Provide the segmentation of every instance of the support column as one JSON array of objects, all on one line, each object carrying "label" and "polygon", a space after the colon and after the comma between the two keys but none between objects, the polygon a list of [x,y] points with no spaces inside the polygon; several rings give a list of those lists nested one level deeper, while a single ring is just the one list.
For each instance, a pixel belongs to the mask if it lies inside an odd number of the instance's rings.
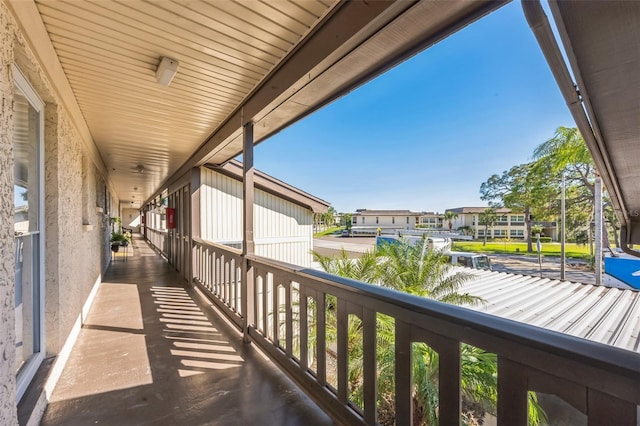
[{"label": "support column", "polygon": [[201,172],[200,168],[194,168],[191,170],[190,187],[190,214],[191,216],[189,234],[189,246],[191,251],[190,256],[189,284],[193,286],[193,277],[195,269],[196,256],[194,256],[194,249],[193,238],[201,238],[201,229],[200,225],[201,221],[201,203],[200,198],[201,176]]},{"label": "support column", "polygon": [[242,246],[243,266],[242,287],[243,293],[241,298],[243,321],[243,341],[250,344],[250,338],[248,334],[249,328],[254,322],[253,318],[254,306],[254,273],[253,268],[246,255],[255,254],[254,227],[254,154],[253,123],[250,122],[243,125],[243,242]]},{"label": "support column", "polygon": [[602,285],[602,277],[603,233],[603,215],[602,192],[602,181],[600,175],[596,173],[595,186],[594,208],[595,212],[595,253],[594,257],[595,271],[595,281],[596,285]]},{"label": "support column", "polygon": [[562,177],[561,207],[561,266],[560,280],[565,280],[565,275],[566,255],[565,246],[566,240],[565,236],[566,226],[566,180],[565,173],[563,170]]}]

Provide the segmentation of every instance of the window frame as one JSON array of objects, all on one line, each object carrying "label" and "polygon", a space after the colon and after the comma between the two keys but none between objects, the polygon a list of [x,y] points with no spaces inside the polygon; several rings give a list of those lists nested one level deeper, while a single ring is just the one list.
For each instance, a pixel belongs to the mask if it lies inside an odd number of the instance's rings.
[{"label": "window frame", "polygon": [[[38,114],[38,127],[37,156],[38,180],[37,184],[38,190],[38,231],[30,233],[38,236],[38,260],[36,265],[38,269],[37,288],[34,292],[32,303],[38,303],[37,308],[33,310],[37,312],[38,318],[34,323],[34,348],[38,347],[16,374],[16,402],[21,400],[45,357],[46,348],[45,333],[45,245],[46,241],[45,228],[45,196],[44,175],[45,171],[44,152],[44,140],[45,104],[18,66],[15,62],[12,66],[13,76],[13,84],[27,100],[31,106]],[[16,284],[14,277],[14,289]]]}]

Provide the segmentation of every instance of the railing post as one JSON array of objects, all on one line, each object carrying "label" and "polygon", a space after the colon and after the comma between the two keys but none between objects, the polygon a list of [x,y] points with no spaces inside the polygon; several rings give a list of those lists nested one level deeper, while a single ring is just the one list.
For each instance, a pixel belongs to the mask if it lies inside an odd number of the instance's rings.
[{"label": "railing post", "polygon": [[243,341],[248,344],[251,340],[249,336],[249,326],[254,323],[253,315],[254,309],[254,274],[253,267],[246,257],[255,253],[254,229],[254,157],[253,150],[254,146],[253,135],[253,123],[249,122],[243,125],[243,234],[242,255],[243,259],[241,284],[242,292],[241,298],[243,321]]},{"label": "railing post", "polygon": [[370,309],[364,308],[363,313],[363,381],[364,419],[367,424],[376,424],[377,420],[377,392],[376,359],[376,324],[377,316],[375,311]]},{"label": "railing post", "polygon": [[498,359],[498,404],[497,408],[498,416],[497,420],[498,426],[515,426],[519,425],[526,426],[528,421],[528,394],[527,377],[525,367],[507,359],[499,356]]},{"label": "railing post", "polygon": [[593,389],[588,389],[588,399],[587,403],[588,409],[588,426],[619,425],[638,425],[638,410],[636,405],[619,399]]},{"label": "railing post", "polygon": [[411,331],[411,325],[396,319],[395,326],[395,387],[396,425],[413,425],[412,397],[412,354]]},{"label": "railing post", "polygon": [[460,395],[461,369],[460,343],[452,339],[443,339],[443,343],[439,349],[439,416],[440,424],[447,425],[460,425],[461,399]]}]

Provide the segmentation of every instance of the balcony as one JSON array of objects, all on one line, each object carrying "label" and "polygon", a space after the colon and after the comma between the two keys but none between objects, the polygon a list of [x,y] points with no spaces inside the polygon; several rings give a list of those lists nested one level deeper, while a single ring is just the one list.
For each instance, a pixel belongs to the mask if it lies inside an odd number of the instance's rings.
[{"label": "balcony", "polygon": [[102,284],[72,353],[49,403],[41,425],[100,424],[141,425],[146,424],[268,424],[315,425],[332,424],[331,420],[288,379],[253,347],[242,343],[242,335],[212,309],[199,290],[184,285],[184,281],[141,239],[136,239],[126,259],[122,254],[114,260]]},{"label": "balcony", "polygon": [[[123,424],[148,424],[159,421],[194,424],[231,419],[249,424],[305,424],[373,424],[377,422],[376,318],[383,313],[395,322],[395,421],[397,425],[412,424],[412,342],[425,342],[440,354],[439,377],[440,425],[461,423],[461,344],[469,344],[498,355],[498,425],[527,425],[528,390],[557,395],[588,417],[588,425],[636,425],[640,393],[640,365],[637,354],[515,322],[255,256],[242,256],[240,251],[193,238],[193,287],[187,285],[143,240],[135,240],[133,257],[113,263],[43,419],[43,425],[99,421]],[[351,400],[348,329],[350,316],[358,317],[362,325],[362,404]],[[330,315],[334,315],[336,338],[332,341],[327,332]],[[271,361],[260,356],[259,348]]]},{"label": "balcony", "polygon": [[[186,181],[189,171],[208,162],[220,165],[242,152],[244,158],[253,158],[253,145],[502,5],[503,1],[434,2],[317,2],[312,13],[289,1],[254,10],[250,20],[244,7],[232,7],[240,12],[219,11],[223,2],[201,2],[203,25],[192,25],[192,10],[179,2],[59,2],[2,0],[0,11],[5,52],[3,80],[8,91],[19,72],[8,65],[22,66],[30,83],[50,105],[33,145],[42,179],[37,183],[41,220],[47,227],[46,245],[40,252],[48,264],[33,297],[54,292],[32,317],[55,327],[34,326],[33,366],[48,354],[62,358],[77,324],[85,323],[83,304],[102,281],[98,299],[53,396],[44,424],[103,423],[225,423],[232,416],[241,423],[374,424],[377,419],[376,319],[385,314],[395,326],[395,395],[393,402],[396,424],[412,424],[411,343],[426,342],[440,354],[438,407],[441,424],[460,424],[461,346],[468,343],[498,355],[498,422],[502,425],[526,424],[527,390],[556,394],[589,418],[589,424],[638,424],[640,370],[637,353],[624,351],[459,308],[277,262],[192,238],[183,231],[180,245],[166,233],[149,233],[148,238],[161,251],[186,253],[179,276],[138,241],[132,257],[114,263],[106,280],[98,253],[108,238],[107,213],[125,205],[137,208]],[[570,80],[539,2],[525,1],[525,12],[600,170],[622,225],[622,245],[640,244],[637,171],[637,140],[637,93],[637,2],[622,2],[586,7],[578,2],[551,2],[563,38],[569,41],[577,84]],[[16,380],[10,357],[3,370],[1,424],[14,424],[16,402],[33,377]],[[348,325],[355,316],[361,321],[363,382],[350,384]],[[169,90],[157,86],[153,73],[159,59],[170,52],[180,55],[184,72]],[[10,306],[14,287],[10,253],[1,278],[4,307]],[[15,339],[11,313],[2,320],[1,342],[11,348]],[[276,46],[250,34],[259,34],[269,40],[280,39],[280,27],[292,34]],[[219,15],[238,25],[220,36]],[[1,116],[15,116],[9,92]],[[10,118],[1,122],[2,135],[13,135]],[[362,389],[362,403],[351,399],[353,385]],[[11,141],[2,137],[2,153],[11,155]],[[11,247],[10,235],[3,231],[2,247]],[[335,328],[335,339],[326,332],[330,321]],[[11,195],[11,177],[1,187]],[[262,360],[257,347],[271,360]]]}]

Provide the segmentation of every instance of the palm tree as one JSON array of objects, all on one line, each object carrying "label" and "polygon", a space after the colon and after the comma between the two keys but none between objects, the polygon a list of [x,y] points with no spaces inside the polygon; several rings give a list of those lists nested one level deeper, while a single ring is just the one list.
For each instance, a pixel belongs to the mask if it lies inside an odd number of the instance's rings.
[{"label": "palm tree", "polygon": [[[582,136],[577,128],[569,128],[561,126],[556,131],[553,137],[539,145],[534,152],[534,158],[537,164],[541,164],[558,174],[565,172],[568,187],[573,187],[574,196],[571,203],[579,210],[593,209],[593,202],[595,194],[595,183],[596,169],[592,157]],[[603,241],[604,246],[610,247],[608,232],[603,232]],[[610,223],[614,228],[617,226],[615,214],[608,214],[614,221]],[[602,216],[603,224],[603,229],[607,229],[606,213]],[[592,216],[587,219],[588,223],[594,220]],[[577,187],[584,190],[576,191]]]},{"label": "palm tree", "polygon": [[322,219],[324,223],[325,227],[331,227],[335,225],[335,219],[336,211],[334,207],[333,206],[329,206],[328,210],[326,213],[322,214]]},{"label": "palm tree", "polygon": [[498,218],[495,210],[491,208],[488,208],[479,214],[479,224],[484,225],[485,227],[483,246],[486,245],[488,232],[496,223]]},{"label": "palm tree", "polygon": [[452,226],[453,228],[452,220],[456,219],[458,216],[459,215],[452,211],[446,211],[444,214],[443,219],[446,221],[448,221],[448,227],[450,232],[452,232]]},{"label": "palm tree", "polygon": [[472,296],[467,293],[462,294],[458,292],[461,285],[472,277],[471,273],[461,270],[451,273],[454,268],[438,250],[428,250],[428,241],[424,239],[420,245],[399,244],[386,244],[378,248],[376,255],[378,259],[378,282],[382,286],[451,304],[475,304],[481,302],[480,298]]},{"label": "palm tree", "polygon": [[[451,265],[441,253],[427,250],[427,240],[413,247],[406,244],[391,244],[380,247],[376,253],[368,252],[358,259],[349,259],[345,251],[334,257],[313,253],[314,257],[327,272],[350,278],[368,282],[448,303],[467,304],[481,303],[482,299],[459,291],[461,285],[470,278],[471,274]],[[486,412],[495,413],[497,397],[497,370],[496,355],[462,343],[461,348],[462,387],[463,398],[469,408],[463,413],[464,417],[472,419],[482,418]],[[414,343],[413,348],[414,416],[422,425],[438,425],[438,406],[439,354],[424,343]],[[378,313],[377,322],[378,420],[381,424],[394,424],[395,320],[391,317]],[[363,407],[362,385],[362,324],[359,318],[350,315],[348,326],[349,332],[348,344],[350,399],[356,406]],[[327,343],[330,335],[335,338],[335,315],[327,314]],[[541,411],[538,406],[531,417],[531,424],[538,424]]]}]

